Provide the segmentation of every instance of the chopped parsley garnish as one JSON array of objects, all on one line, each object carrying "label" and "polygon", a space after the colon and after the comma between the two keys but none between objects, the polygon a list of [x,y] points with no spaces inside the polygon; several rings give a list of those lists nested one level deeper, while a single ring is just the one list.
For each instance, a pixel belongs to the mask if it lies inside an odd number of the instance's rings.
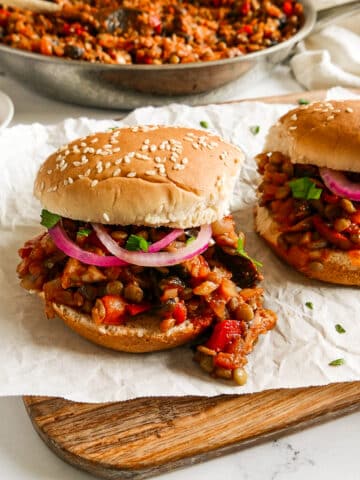
[{"label": "chopped parsley garnish", "polygon": [[60,221],[61,217],[60,215],[52,213],[45,209],[44,208],[41,212],[41,225],[49,229],[53,228],[56,224]]},{"label": "chopped parsley garnish", "polygon": [[313,310],[313,303],[309,301],[305,303],[305,306],[310,309]]},{"label": "chopped parsley garnish", "polygon": [[80,228],[77,233],[77,235],[83,237],[87,237],[91,234],[92,230],[87,228]]},{"label": "chopped parsley garnish", "polygon": [[237,246],[236,250],[238,254],[246,258],[252,262],[256,267],[262,267],[263,265],[262,263],[252,258],[245,252],[244,247],[244,241],[242,238],[238,238]]},{"label": "chopped parsley garnish", "polygon": [[187,237],[186,244],[187,245],[188,245],[192,243],[192,242],[196,240],[196,237],[192,236],[191,235],[188,239]]},{"label": "chopped parsley garnish", "polygon": [[345,364],[345,362],[344,358],[339,358],[337,359],[336,359],[328,363],[330,364],[327,365],[332,366],[340,366],[344,364]]},{"label": "chopped parsley garnish", "polygon": [[292,192],[292,196],[297,199],[316,200],[320,199],[321,194],[323,189],[317,188],[315,183],[307,177],[302,177],[288,182]]},{"label": "chopped parsley garnish", "polygon": [[203,120],[200,121],[200,126],[206,129],[209,128],[209,125],[207,121]]},{"label": "chopped parsley garnish", "polygon": [[114,127],[110,127],[109,126],[108,131],[113,131],[118,129],[120,127],[116,126]]},{"label": "chopped parsley garnish", "polygon": [[301,105],[306,105],[310,104],[310,101],[303,98],[299,98],[298,100],[298,104]]},{"label": "chopped parsley garnish", "polygon": [[254,125],[249,128],[250,132],[254,135],[257,135],[260,131],[260,126],[258,125]]},{"label": "chopped parsley garnish", "polygon": [[335,326],[335,330],[340,334],[346,333],[346,331],[341,324],[336,324]]},{"label": "chopped parsley garnish", "polygon": [[142,237],[137,235],[131,234],[128,238],[125,247],[127,250],[134,251],[142,251],[147,252],[150,244],[147,240]]}]

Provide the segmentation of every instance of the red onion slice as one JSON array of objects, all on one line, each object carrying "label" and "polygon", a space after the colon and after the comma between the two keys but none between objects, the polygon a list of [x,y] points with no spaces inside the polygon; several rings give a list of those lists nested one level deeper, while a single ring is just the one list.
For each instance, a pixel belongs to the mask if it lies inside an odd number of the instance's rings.
[{"label": "red onion slice", "polygon": [[153,253],[157,252],[169,245],[172,241],[176,240],[178,237],[184,233],[184,230],[180,229],[174,229],[167,235],[160,240],[156,242],[149,246],[148,251],[148,252]]},{"label": "red onion slice", "polygon": [[62,226],[59,222],[56,226],[48,230],[49,234],[57,247],[67,255],[80,261],[83,263],[101,267],[123,266],[127,263],[115,256],[102,256],[86,251],[81,248],[69,238]]},{"label": "red onion slice", "polygon": [[154,253],[129,251],[119,246],[107,232],[103,225],[99,224],[92,224],[93,227],[99,239],[108,250],[108,251],[125,262],[139,266],[150,267],[158,267],[169,266],[181,263],[186,260],[198,255],[207,249],[212,234],[211,225],[205,225],[201,227],[196,239],[188,245],[179,249],[175,252],[162,252]]},{"label": "red onion slice", "polygon": [[324,182],[328,189],[335,194],[341,197],[356,201],[360,201],[360,182],[352,182],[348,179],[345,176],[342,172],[326,168],[320,168],[320,174]]}]

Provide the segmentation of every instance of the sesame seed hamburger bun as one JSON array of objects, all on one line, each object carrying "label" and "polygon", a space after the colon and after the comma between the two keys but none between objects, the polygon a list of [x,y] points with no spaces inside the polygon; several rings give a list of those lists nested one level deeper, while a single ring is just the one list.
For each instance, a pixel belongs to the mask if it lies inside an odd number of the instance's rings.
[{"label": "sesame seed hamburger bun", "polygon": [[229,203],[242,160],[244,156],[240,149],[207,132],[181,127],[149,126],[141,127],[120,128],[101,133],[97,133],[71,143],[50,156],[40,169],[35,182],[34,193],[47,210],[68,218],[105,224],[159,226],[187,228],[210,223],[226,215],[229,210]]},{"label": "sesame seed hamburger bun", "polygon": [[[360,286],[360,202],[352,200],[331,190],[324,179],[324,166],[327,172],[339,172],[345,180],[360,186],[360,101],[356,100],[317,102],[294,109],[285,114],[268,132],[263,153],[258,155],[259,172],[265,176],[259,187],[259,205],[255,212],[255,226],[257,231],[280,257],[296,269],[309,277],[330,283]],[[313,190],[303,195],[298,190],[310,186]]]},{"label": "sesame seed hamburger bun", "polygon": [[266,152],[278,151],[289,157],[292,163],[309,164],[339,170],[343,170],[360,173],[360,100],[343,100],[345,101],[318,102],[301,106],[285,114],[270,130],[267,136],[265,147]]}]

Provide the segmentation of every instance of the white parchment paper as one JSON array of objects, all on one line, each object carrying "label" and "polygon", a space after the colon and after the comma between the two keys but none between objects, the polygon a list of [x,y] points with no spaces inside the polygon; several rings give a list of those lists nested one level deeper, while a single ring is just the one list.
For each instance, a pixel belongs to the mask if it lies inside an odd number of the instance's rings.
[{"label": "white parchment paper", "polygon": [[[115,122],[84,119],[69,119],[56,126],[31,125],[14,127],[0,133],[1,168],[0,189],[0,395],[28,394],[58,396],[78,401],[97,402],[123,400],[141,396],[188,395],[214,395],[222,393],[247,393],[268,389],[317,385],[341,381],[360,380],[360,298],[358,289],[332,286],[308,280],[282,263],[253,232],[252,210],[255,201],[256,169],[252,156],[261,151],[265,135],[270,125],[292,105],[268,105],[257,103],[243,103],[234,105],[199,107],[176,105],[159,108],[144,108],[131,113],[121,124],[149,123],[182,124],[198,128],[200,120],[206,120],[212,130],[244,148],[247,158],[233,198],[233,211],[239,226],[248,234],[247,247],[249,253],[264,263],[266,305],[278,313],[278,323],[274,330],[261,338],[249,359],[247,368],[249,379],[245,387],[238,387],[209,378],[192,360],[192,353],[188,347],[154,354],[123,354],[92,345],[71,331],[59,320],[47,320],[43,312],[42,302],[19,287],[15,271],[18,261],[17,250],[25,240],[40,232],[39,222],[40,204],[32,197],[32,184],[40,163],[57,147],[77,137],[114,126]],[[343,357],[345,364],[337,367],[328,366],[329,361]],[[347,332],[340,335],[334,328],[339,322]],[[250,126],[260,125],[260,131],[256,136],[251,133]],[[332,96],[344,96],[344,91],[334,90]],[[305,302],[312,302],[313,310],[305,306]]]}]

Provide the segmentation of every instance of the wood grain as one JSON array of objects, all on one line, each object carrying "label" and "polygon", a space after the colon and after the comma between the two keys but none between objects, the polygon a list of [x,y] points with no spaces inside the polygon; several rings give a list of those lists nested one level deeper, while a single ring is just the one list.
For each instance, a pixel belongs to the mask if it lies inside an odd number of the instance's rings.
[{"label": "wood grain", "polygon": [[[286,433],[360,409],[360,381],[308,388],[273,390],[253,394],[211,397],[168,397],[142,398],[116,403],[95,404],[71,402],[63,399],[33,396],[24,397],[25,407],[36,430],[44,441],[57,455],[76,467],[87,471],[102,478],[116,480],[138,480],[228,453],[282,434]],[[300,97],[311,101],[325,99],[326,91],[319,91],[256,99],[270,103],[296,103]],[[359,95],[360,90],[352,90]]]},{"label": "wood grain", "polygon": [[35,428],[47,445],[60,457],[77,467],[105,479],[141,479],[218,456],[293,430],[306,427],[318,422],[360,409],[360,381],[319,387],[285,390],[275,390],[240,396],[198,397],[172,397],[142,398],[124,402],[97,404],[76,403],[57,398],[35,397],[24,397],[24,403]]}]

